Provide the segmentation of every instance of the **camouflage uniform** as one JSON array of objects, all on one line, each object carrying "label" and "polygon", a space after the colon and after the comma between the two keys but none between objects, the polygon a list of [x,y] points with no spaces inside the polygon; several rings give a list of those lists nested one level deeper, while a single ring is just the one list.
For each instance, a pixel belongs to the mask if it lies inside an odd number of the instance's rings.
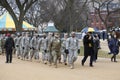
[{"label": "camouflage uniform", "polygon": [[50,48],[51,43],[53,39],[53,34],[51,33],[49,33],[47,37],[48,41],[48,48],[47,52],[48,60],[51,66],[52,60],[52,56]]},{"label": "camouflage uniform", "polygon": [[22,44],[23,52],[23,56],[22,56],[25,61],[25,57],[26,58],[28,59],[29,49],[30,51],[29,38],[27,33],[26,33],[22,40]]},{"label": "camouflage uniform", "polygon": [[57,69],[57,59],[58,61],[61,57],[60,49],[61,47],[61,43],[60,39],[59,39],[57,34],[56,33],[55,38],[54,37],[50,45],[51,55],[52,53],[52,58],[51,58],[54,63],[54,64]]},{"label": "camouflage uniform", "polygon": [[45,37],[44,37],[40,39],[39,44],[42,51],[42,60],[46,65],[48,58],[47,54],[48,48],[48,39]]},{"label": "camouflage uniform", "polygon": [[37,40],[36,35],[34,35],[30,42],[31,51],[30,54],[30,60],[32,61],[33,56],[37,57],[36,56],[36,52],[37,46]]},{"label": "camouflage uniform", "polygon": [[41,39],[40,39],[38,35],[36,38],[36,48],[35,55],[35,59],[38,59],[39,61],[40,56],[39,55],[40,51],[40,47],[39,43]]},{"label": "camouflage uniform", "polygon": [[25,48],[25,44],[26,46],[25,41],[25,33],[22,33],[21,44],[21,53],[22,61],[24,58],[24,56],[25,52],[24,54]]},{"label": "camouflage uniform", "polygon": [[67,43],[66,48],[69,52],[68,59],[69,65],[70,63],[70,68],[73,69],[74,67],[74,63],[77,59],[78,53],[79,48],[80,50],[80,45],[79,40],[75,37],[75,33],[73,31],[71,35],[74,35],[74,38],[73,36],[67,39]]},{"label": "camouflage uniform", "polygon": [[1,43],[2,53],[3,56],[5,53],[5,48],[4,47],[6,39],[4,35],[1,39]]},{"label": "camouflage uniform", "polygon": [[61,52],[63,56],[63,61],[66,66],[67,64],[66,62],[67,60],[68,53],[65,52],[66,48],[67,38],[67,34],[64,34],[64,38],[61,39]]}]

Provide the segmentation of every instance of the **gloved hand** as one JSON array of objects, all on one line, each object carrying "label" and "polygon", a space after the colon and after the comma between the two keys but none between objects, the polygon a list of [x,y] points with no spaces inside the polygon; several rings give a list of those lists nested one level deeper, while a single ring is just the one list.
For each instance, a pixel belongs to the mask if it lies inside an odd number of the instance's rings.
[{"label": "gloved hand", "polygon": [[28,48],[33,49],[31,47]]},{"label": "gloved hand", "polygon": [[66,48],[64,52],[67,54],[69,54],[68,48],[67,50]]},{"label": "gloved hand", "polygon": [[33,50],[36,50],[34,49],[36,48],[32,47]]},{"label": "gloved hand", "polygon": [[21,48],[24,49],[24,47]]},{"label": "gloved hand", "polygon": [[16,47],[19,47],[19,45],[16,45]]},{"label": "gloved hand", "polygon": [[47,50],[44,50],[45,53],[47,53]]},{"label": "gloved hand", "polygon": [[78,49],[78,54],[80,54],[80,49]]}]

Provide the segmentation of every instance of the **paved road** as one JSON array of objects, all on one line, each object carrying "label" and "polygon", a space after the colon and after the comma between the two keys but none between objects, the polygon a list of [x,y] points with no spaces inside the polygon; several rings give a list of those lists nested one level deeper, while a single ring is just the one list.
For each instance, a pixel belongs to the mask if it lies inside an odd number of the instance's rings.
[{"label": "paved road", "polygon": [[67,66],[62,65],[64,64],[60,64],[59,63],[58,68],[54,68],[53,66],[45,65],[41,62],[35,61],[31,62],[29,61],[25,61],[19,60],[15,58],[13,59],[13,63],[9,64],[6,64],[5,62],[5,58],[4,56],[0,56],[0,80],[120,80],[120,60],[116,63],[110,61],[109,59],[99,58],[98,62],[94,63],[94,67],[93,68],[89,67],[88,62],[89,61],[88,59],[84,67],[80,65],[80,60],[81,62],[82,57],[79,57],[75,64],[75,69],[71,69]]}]

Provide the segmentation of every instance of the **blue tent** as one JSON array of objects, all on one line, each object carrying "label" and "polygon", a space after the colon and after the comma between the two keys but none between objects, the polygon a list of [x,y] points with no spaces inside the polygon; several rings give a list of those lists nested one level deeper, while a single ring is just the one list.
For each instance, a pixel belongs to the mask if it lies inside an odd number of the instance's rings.
[{"label": "blue tent", "polygon": [[84,32],[96,32],[100,31],[96,28],[88,27],[86,27],[81,30],[82,34]]}]

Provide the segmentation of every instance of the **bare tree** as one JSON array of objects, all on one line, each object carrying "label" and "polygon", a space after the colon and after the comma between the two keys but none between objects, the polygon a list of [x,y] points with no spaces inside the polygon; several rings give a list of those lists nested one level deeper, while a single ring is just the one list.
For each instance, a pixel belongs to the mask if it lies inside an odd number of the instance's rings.
[{"label": "bare tree", "polygon": [[[111,15],[116,12],[120,11],[120,7],[115,8],[115,9],[110,7],[111,3],[115,0],[91,0],[93,4],[93,6],[95,10],[96,11],[98,11],[96,13],[98,14],[101,20],[104,24],[107,30],[108,31],[110,27],[109,26],[110,15]],[[105,14],[105,16],[103,16],[102,12],[106,13]],[[106,10],[103,10],[104,9]]]},{"label": "bare tree", "polygon": [[4,14],[3,13],[6,11],[1,5],[0,7],[0,16]]},{"label": "bare tree", "polygon": [[[38,0],[13,0],[15,1],[11,0],[0,0],[0,6],[1,6],[7,10],[9,12],[13,19],[15,24],[16,30],[20,32],[22,31],[22,25],[24,17],[29,8]],[[18,13],[16,16],[15,9],[16,9]],[[12,6],[15,5],[15,7]]]},{"label": "bare tree", "polygon": [[87,23],[83,22],[86,21],[87,17],[82,15],[87,15],[87,13],[89,10],[88,6],[87,8],[88,0],[50,0],[48,1],[44,0],[40,0],[40,9],[41,7],[40,13],[40,17],[43,22],[48,22],[50,20],[54,21],[56,26],[60,31],[69,32],[77,30],[80,30],[81,26],[82,26]]}]

